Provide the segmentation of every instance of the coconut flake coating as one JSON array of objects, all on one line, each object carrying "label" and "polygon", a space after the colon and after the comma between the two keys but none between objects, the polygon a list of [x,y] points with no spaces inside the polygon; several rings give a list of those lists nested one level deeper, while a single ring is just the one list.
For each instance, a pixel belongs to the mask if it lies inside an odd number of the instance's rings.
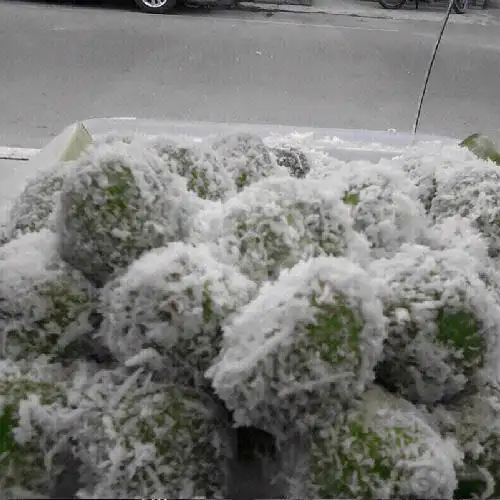
[{"label": "coconut flake coating", "polygon": [[269,148],[264,143],[261,138],[255,135],[247,133],[236,133],[220,138],[211,145],[220,157],[227,171],[235,183],[238,190],[242,190],[245,187],[263,178],[276,175],[285,176],[289,175],[286,168],[277,164]]},{"label": "coconut flake coating", "polygon": [[375,261],[370,265],[370,271],[385,291],[384,308],[389,320],[389,335],[384,347],[384,361],[377,366],[378,381],[386,387],[414,402],[429,404],[455,397],[469,383],[473,385],[480,383],[483,378],[494,380],[498,379],[498,336],[500,317],[499,308],[495,298],[477,272],[478,266],[471,255],[459,249],[436,250],[416,245],[408,245],[392,258]]},{"label": "coconut flake coating", "polygon": [[461,463],[461,454],[453,440],[443,440],[440,435],[431,428],[417,409],[407,402],[399,399],[378,388],[367,390],[357,407],[339,416],[331,427],[314,432],[311,441],[308,460],[303,461],[302,471],[297,471],[294,480],[300,477],[306,486],[305,498],[336,498],[355,499],[378,498],[420,498],[424,499],[451,498],[457,485],[455,466]]},{"label": "coconut flake coating", "polygon": [[458,249],[467,253],[473,257],[471,264],[477,263],[484,272],[490,271],[493,263],[489,257],[488,245],[488,241],[475,225],[472,219],[458,215],[442,218],[429,226],[428,241],[428,246],[433,249],[439,250],[443,250],[451,248]]},{"label": "coconut flake coating", "polygon": [[0,356],[15,359],[31,359],[40,355],[62,353],[74,342],[86,337],[93,330],[90,321],[94,291],[92,286],[80,273],[63,262],[57,253],[57,236],[46,229],[36,233],[28,233],[0,248]]},{"label": "coconut flake coating", "polygon": [[220,358],[207,373],[216,392],[233,412],[237,425],[255,425],[280,437],[290,432],[291,422],[301,432],[318,425],[328,424],[338,411],[364,389],[365,385],[373,376],[372,370],[380,355],[385,334],[385,319],[382,313],[382,305],[371,286],[370,277],[359,267],[344,258],[322,257],[298,264],[290,270],[284,271],[276,282],[264,284],[255,300],[241,310],[225,328],[224,348]]},{"label": "coconut flake coating", "polygon": [[333,173],[330,182],[338,182],[338,177],[342,176],[347,186],[343,195],[343,201],[350,209],[351,216],[354,220],[354,228],[366,236],[372,249],[372,255],[376,258],[391,255],[398,251],[403,243],[422,242],[426,237],[428,222],[424,207],[418,198],[418,192],[405,173],[386,160],[382,160],[377,166],[366,162],[358,162],[353,166],[344,167],[340,173]]},{"label": "coconut flake coating", "polygon": [[[9,497],[18,498],[36,497],[40,495],[50,497],[54,479],[60,471],[60,464],[54,463],[53,447],[56,443],[52,429],[56,429],[57,413],[65,405],[65,388],[63,383],[54,376],[54,370],[43,369],[44,362],[36,360],[29,366],[22,362],[18,364],[10,360],[0,360],[0,491]],[[61,370],[60,366],[54,365],[53,368]]]},{"label": "coconut flake coating", "polygon": [[149,375],[137,371],[131,375],[120,369],[112,371],[99,371],[89,376],[80,375],[68,395],[68,402],[80,413],[80,422],[69,430],[66,437],[74,443],[73,453],[80,462],[80,479],[84,486],[78,493],[77,498],[224,498],[224,472],[223,447],[219,446],[220,438],[210,402],[193,391],[174,386],[154,383]]},{"label": "coconut flake coating", "polygon": [[162,246],[168,242],[182,239],[188,231],[189,219],[198,208],[196,201],[186,190],[185,180],[161,167],[157,156],[136,145],[117,142],[112,144],[102,143],[93,148],[80,160],[70,176],[64,181],[58,218],[58,228],[60,239],[60,251],[62,258],[85,274],[91,281],[100,286],[146,251]]},{"label": "coconut flake coating", "polygon": [[392,160],[402,165],[402,171],[406,173],[416,187],[419,198],[423,204],[427,211],[429,211],[438,188],[438,180],[437,178],[442,170],[453,169],[460,166],[477,164],[479,160],[469,151],[465,148],[460,147],[456,144],[443,144],[439,142],[426,143],[409,148],[400,156]]},{"label": "coconut flake coating", "polygon": [[467,163],[440,170],[436,175],[437,189],[430,210],[431,216],[437,220],[457,214],[471,219],[488,241],[490,255],[494,257],[498,256],[500,249],[500,171],[495,165],[476,158]]},{"label": "coconut flake coating", "polygon": [[192,378],[201,383],[204,373],[219,352],[222,337],[221,324],[233,313],[252,299],[256,292],[256,285],[232,267],[218,262],[204,245],[195,246],[182,243],[172,243],[167,248],[151,251],[132,264],[124,275],[109,284],[102,294],[102,308],[104,319],[101,330],[105,343],[114,355],[124,362],[133,358],[140,363],[147,358],[154,365],[167,370],[167,376],[177,381],[190,382]]},{"label": "coconut flake coating", "polygon": [[497,498],[500,493],[500,391],[499,387],[487,385],[481,388],[478,392],[464,395],[448,408],[452,418],[453,425],[452,429],[465,455],[464,459],[466,467],[459,471],[459,489],[463,492],[468,494],[467,498],[471,498],[473,493],[484,498]]},{"label": "coconut flake coating", "polygon": [[161,159],[164,168],[186,179],[188,190],[197,194],[200,198],[215,201],[225,199],[236,192],[236,185],[219,157],[211,147],[185,140],[181,142],[171,140],[167,137],[157,137],[147,141],[145,147],[152,148]]},{"label": "coconut flake coating", "polygon": [[54,165],[51,168],[44,170],[28,181],[25,187],[13,204],[10,210],[8,219],[5,230],[5,240],[9,241],[29,232],[37,232],[43,229],[55,229],[54,213],[62,187],[63,181],[65,177],[71,169],[71,165],[62,162]]},{"label": "coconut flake coating", "polygon": [[200,241],[211,241],[217,243],[219,254],[224,261],[238,266],[242,272],[257,282],[276,279],[282,269],[291,267],[301,260],[323,255],[330,256],[353,255],[355,259],[366,258],[369,253],[368,242],[354,232],[347,208],[341,203],[338,189],[334,190],[317,181],[300,180],[290,177],[265,179],[247,188],[221,206],[200,213],[194,226],[199,229],[194,239]]}]

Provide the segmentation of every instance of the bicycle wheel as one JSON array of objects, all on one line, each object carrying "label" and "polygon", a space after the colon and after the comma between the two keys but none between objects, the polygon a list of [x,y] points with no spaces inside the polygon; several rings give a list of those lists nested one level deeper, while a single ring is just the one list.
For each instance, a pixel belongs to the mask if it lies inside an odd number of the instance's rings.
[{"label": "bicycle wheel", "polygon": [[453,5],[453,7],[454,11],[458,14],[463,14],[467,11],[469,2],[469,0],[454,0]]},{"label": "bicycle wheel", "polygon": [[408,0],[378,0],[381,6],[386,9],[398,9],[402,7],[406,2]]}]

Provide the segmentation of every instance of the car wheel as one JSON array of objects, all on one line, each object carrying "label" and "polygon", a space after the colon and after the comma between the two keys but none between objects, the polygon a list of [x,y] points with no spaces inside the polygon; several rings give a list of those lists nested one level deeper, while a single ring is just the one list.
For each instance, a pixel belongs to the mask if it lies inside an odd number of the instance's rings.
[{"label": "car wheel", "polygon": [[170,11],[177,5],[177,0],[134,0],[139,9],[144,12],[149,13],[153,13],[162,14]]}]

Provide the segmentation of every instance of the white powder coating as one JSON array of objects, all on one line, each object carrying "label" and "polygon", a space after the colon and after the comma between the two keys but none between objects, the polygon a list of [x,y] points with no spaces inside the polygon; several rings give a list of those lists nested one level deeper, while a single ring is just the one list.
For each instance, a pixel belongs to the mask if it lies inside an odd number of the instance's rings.
[{"label": "white powder coating", "polygon": [[144,147],[151,150],[161,158],[162,168],[185,178],[187,183],[187,188],[202,198],[215,201],[228,198],[236,193],[236,184],[229,172],[225,167],[221,159],[212,148],[186,139],[182,141],[165,138],[160,136],[143,141]]},{"label": "white powder coating", "polygon": [[300,261],[319,256],[349,256],[356,260],[363,261],[369,259],[369,246],[367,241],[353,230],[353,223],[348,209],[342,202],[341,186],[313,180],[301,180],[289,177],[264,179],[248,187],[222,205],[212,207],[208,210],[200,212],[194,225],[196,231],[193,237],[195,241],[211,241],[216,244],[218,253],[224,261],[237,266],[252,279],[258,282],[276,279],[282,269],[291,267]]},{"label": "white powder coating", "polygon": [[199,207],[196,199],[187,192],[185,180],[161,167],[159,157],[142,148],[121,142],[109,144],[105,142],[91,147],[84,155],[64,182],[58,214],[58,229],[61,256],[69,263],[81,271],[99,287],[146,251],[183,238],[188,231],[189,219]]},{"label": "white powder coating", "polygon": [[246,133],[237,133],[220,138],[213,142],[212,147],[220,157],[224,166],[239,190],[265,177],[279,176],[286,177],[290,175],[286,168],[278,165],[270,150],[260,137]]},{"label": "white powder coating", "polygon": [[0,248],[0,357],[31,359],[41,354],[49,354],[65,348],[73,341],[89,334],[93,331],[89,321],[94,293],[93,287],[81,274],[63,262],[57,253],[57,238],[54,233],[45,229],[37,233],[28,233]]},{"label": "white powder coating", "polygon": [[[256,285],[232,267],[219,262],[211,255],[209,248],[203,245],[195,246],[178,242],[171,244],[166,248],[151,251],[132,264],[125,274],[109,284],[102,294],[102,309],[104,316],[101,334],[110,350],[123,362],[140,354],[145,350],[154,350],[161,360],[160,367],[167,371],[167,378],[188,382],[194,377],[196,382],[203,378],[204,372],[219,353],[222,335],[221,328],[229,316],[251,300],[256,292]],[[148,351],[147,360],[151,361],[152,352]]]},{"label": "white powder coating", "polygon": [[420,245],[405,245],[393,258],[374,261],[370,266],[370,271],[385,291],[384,305],[386,314],[390,319],[389,334],[384,351],[383,369],[380,375],[383,381],[412,401],[428,404],[455,396],[469,383],[474,386],[480,373],[494,382],[498,381],[498,334],[500,327],[500,310],[496,299],[476,270],[479,266],[474,263],[474,257],[459,249],[435,250]]},{"label": "white powder coating", "polygon": [[[328,422],[342,406],[363,391],[366,383],[372,379],[374,366],[380,356],[385,332],[385,319],[382,313],[382,305],[371,286],[370,278],[361,268],[343,258],[321,257],[297,264],[292,270],[284,270],[276,282],[263,285],[257,298],[242,310],[225,329],[224,348],[220,360],[207,372],[217,393],[234,413],[237,424],[260,426],[278,435],[292,430],[291,422],[300,432]],[[331,323],[327,320],[336,314],[338,318]]]},{"label": "white powder coating", "polygon": [[54,211],[57,205],[64,178],[72,168],[69,164],[60,162],[40,172],[32,179],[27,182],[25,187],[13,204],[10,210],[5,230],[5,235],[7,241],[18,237],[28,232],[36,232],[42,229],[55,229]]},{"label": "white powder coating", "polygon": [[309,459],[297,474],[306,484],[305,498],[401,498],[409,497],[426,499],[452,498],[457,485],[455,468],[462,464],[462,454],[453,440],[443,438],[431,428],[419,411],[408,403],[376,387],[367,391],[357,407],[340,416],[331,427],[314,433],[311,443]]}]

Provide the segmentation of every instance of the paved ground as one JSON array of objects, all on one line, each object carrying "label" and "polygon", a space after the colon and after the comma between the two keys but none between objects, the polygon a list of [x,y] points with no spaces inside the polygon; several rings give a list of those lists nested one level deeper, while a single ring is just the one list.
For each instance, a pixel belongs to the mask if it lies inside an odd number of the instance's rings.
[{"label": "paved ground", "polygon": [[[438,22],[363,18],[348,16],[304,15],[281,13],[270,16],[264,13],[191,11],[169,16],[140,15],[129,5],[88,3],[84,0],[74,4],[3,0],[0,4],[0,146],[39,147],[70,122],[87,117],[112,116],[164,117],[187,120],[240,121],[297,125],[409,130],[424,74],[439,26]],[[495,24],[475,23],[451,24],[435,63],[420,131],[460,136],[479,129],[500,138],[500,29]]]}]

